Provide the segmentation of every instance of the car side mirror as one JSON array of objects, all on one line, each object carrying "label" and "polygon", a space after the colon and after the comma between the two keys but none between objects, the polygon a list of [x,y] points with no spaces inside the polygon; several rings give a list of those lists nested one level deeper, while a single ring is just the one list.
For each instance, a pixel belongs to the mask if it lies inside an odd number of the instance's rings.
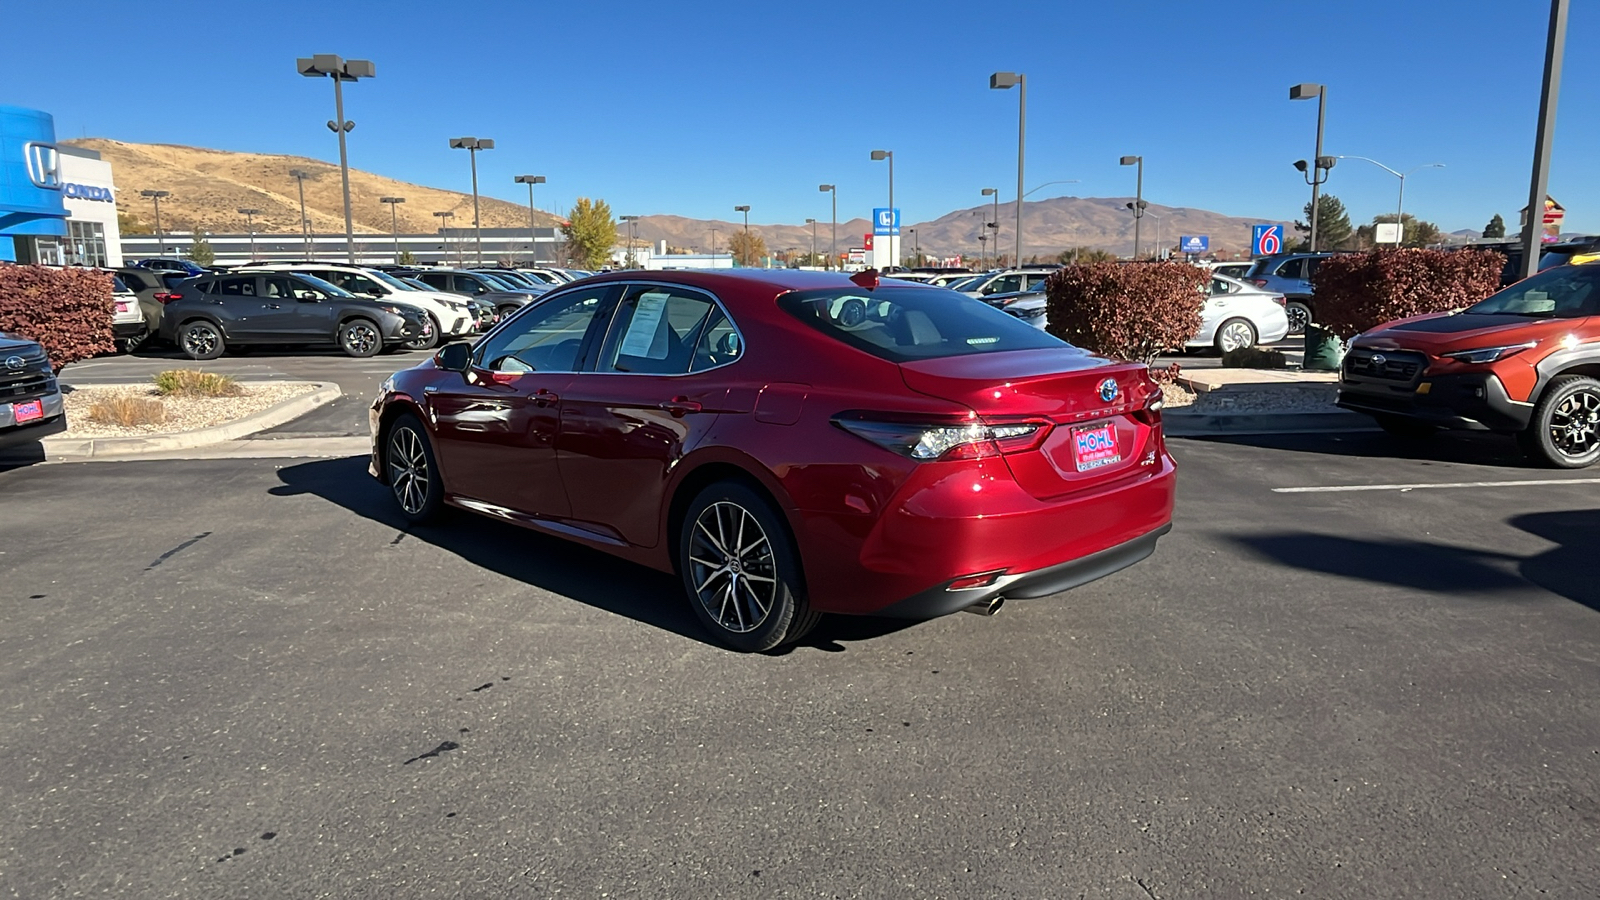
[{"label": "car side mirror", "polygon": [[449,343],[437,352],[434,358],[435,365],[439,368],[447,371],[466,372],[470,366],[472,344],[464,341]]}]

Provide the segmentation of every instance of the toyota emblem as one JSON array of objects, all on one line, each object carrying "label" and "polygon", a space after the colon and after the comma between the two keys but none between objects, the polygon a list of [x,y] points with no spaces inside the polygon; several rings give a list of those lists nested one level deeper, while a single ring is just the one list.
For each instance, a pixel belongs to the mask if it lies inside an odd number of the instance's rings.
[{"label": "toyota emblem", "polygon": [[1106,403],[1112,403],[1118,397],[1119,389],[1117,382],[1111,378],[1107,378],[1100,383],[1098,387],[1098,393],[1101,400]]},{"label": "toyota emblem", "polygon": [[1374,354],[1371,360],[1372,364],[1376,367],[1382,367],[1386,364],[1387,360],[1385,356],[1381,354]]},{"label": "toyota emblem", "polygon": [[19,370],[24,367],[25,361],[22,357],[13,355],[9,357],[5,360],[5,364],[8,369],[15,370]]}]

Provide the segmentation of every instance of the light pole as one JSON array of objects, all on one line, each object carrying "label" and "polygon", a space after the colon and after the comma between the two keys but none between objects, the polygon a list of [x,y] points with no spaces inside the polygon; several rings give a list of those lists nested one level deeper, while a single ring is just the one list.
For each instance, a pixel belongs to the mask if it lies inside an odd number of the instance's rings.
[{"label": "light pole", "polygon": [[814,218],[808,218],[804,221],[811,226],[811,253],[809,262],[814,266],[816,253],[816,228],[817,220]]},{"label": "light pole", "polygon": [[716,237],[718,229],[712,226],[709,230],[711,235],[711,268],[716,268],[716,252],[717,242]]},{"label": "light pole", "polygon": [[398,265],[401,251],[398,236],[397,213],[397,205],[405,203],[405,198],[385,196],[380,198],[381,203],[389,205],[391,209],[392,231],[394,246],[395,261]]},{"label": "light pole", "polygon": [[1563,67],[1569,0],[1551,0],[1551,5],[1544,68],[1528,206],[1521,239],[1523,250],[1522,277],[1529,277],[1537,270],[1552,148],[1553,133],[1558,104],[1561,75]]},{"label": "light pole", "polygon": [[[991,227],[995,229],[996,238],[998,238],[998,216],[999,192],[997,188],[988,187],[981,189],[981,196],[993,196],[993,220],[984,222],[980,232],[980,238],[984,233],[983,228]],[[984,268],[985,260],[981,253],[980,262],[980,268]]]},{"label": "light pole", "polygon": [[980,244],[980,268],[984,268],[984,262],[986,259],[986,244],[988,240],[988,235],[981,233],[978,237]]},{"label": "light pole", "polygon": [[1133,165],[1137,167],[1136,182],[1136,197],[1134,202],[1129,205],[1133,212],[1135,222],[1134,247],[1133,258],[1138,260],[1140,245],[1140,223],[1147,205],[1142,199],[1142,156],[1121,156],[1119,165],[1126,166]]},{"label": "light pole", "polygon": [[302,230],[306,256],[308,260],[313,258],[312,242],[309,227],[309,220],[307,216],[303,185],[305,179],[313,176],[310,172],[300,169],[291,169],[288,174],[297,180],[301,217]]},{"label": "light pole", "polygon": [[1425,168],[1444,168],[1445,164],[1435,163],[1422,165],[1403,173],[1395,170],[1373,159],[1361,156],[1349,155],[1339,155],[1336,159],[1356,159],[1366,161],[1396,176],[1399,180],[1399,198],[1397,204],[1396,222],[1398,231],[1396,242],[1396,247],[1400,247],[1403,242],[1403,202],[1406,178],[1418,171]]},{"label": "light pole", "polygon": [[626,253],[626,257],[625,261],[628,268],[633,268],[636,263],[633,254],[633,241],[635,230],[635,223],[639,217],[635,215],[623,215],[618,218],[627,224]]},{"label": "light pole", "polygon": [[546,176],[534,175],[518,175],[514,177],[515,183],[524,183],[528,185],[529,199],[530,248],[534,264],[538,265],[538,257],[536,241],[536,229],[534,195],[534,184],[546,183]]},{"label": "light pole", "polygon": [[161,199],[170,196],[170,192],[163,190],[141,190],[141,196],[152,200],[154,205],[155,227],[158,243],[158,256],[165,256],[164,234],[163,236],[160,220],[159,205]]},{"label": "light pole", "polygon": [[1336,161],[1333,157],[1324,157],[1322,151],[1327,87],[1321,84],[1303,83],[1290,87],[1290,100],[1305,100],[1315,97],[1318,101],[1318,114],[1315,150],[1312,165],[1308,168],[1304,159],[1295,163],[1297,169],[1301,171],[1312,188],[1310,220],[1309,248],[1312,253],[1317,251],[1320,185],[1326,182],[1329,172]]},{"label": "light pole", "polygon": [[253,226],[253,216],[262,212],[258,209],[254,208],[237,208],[237,212],[246,216],[247,220],[247,229],[249,234],[250,250],[250,257],[253,262],[256,258],[256,251],[255,234]]},{"label": "light pole", "polygon": [[[892,266],[895,255],[895,227],[898,221],[898,217],[895,211],[894,201],[893,152],[886,150],[872,150],[870,156],[873,161],[888,161],[888,206],[891,219],[887,236],[889,240],[888,256]],[[876,223],[874,223],[874,232],[876,232]]]},{"label": "light pole", "polygon": [[348,259],[351,264],[355,264],[355,256],[346,134],[355,127],[355,123],[344,118],[342,96],[342,82],[375,77],[375,65],[369,60],[346,60],[334,54],[317,54],[310,58],[297,58],[297,70],[305,77],[332,77],[335,87],[336,119],[327,122],[329,129],[337,134],[339,141],[341,173],[342,177],[345,227]]},{"label": "light pole", "polygon": [[445,255],[447,260],[449,257],[449,237],[447,228],[448,220],[454,217],[453,211],[436,211],[431,214],[440,219],[440,232],[444,239],[445,245]]},{"label": "light pole", "polygon": [[1166,251],[1164,246],[1163,233],[1163,216],[1147,209],[1146,214],[1157,220],[1157,241],[1158,249],[1155,256],[1158,260],[1166,258],[1164,255]]},{"label": "light pole", "polygon": [[997,72],[991,75],[990,82],[991,89],[1008,89],[1014,86],[1019,87],[1019,128],[1016,225],[1016,256],[1014,262],[1016,266],[1021,266],[1022,234],[1022,207],[1024,192],[1024,162],[1026,103],[1026,77],[1024,73]]},{"label": "light pole", "polygon": [[914,250],[914,254],[913,258],[915,261],[914,265],[919,267],[921,266],[920,245],[915,228],[910,228],[906,230],[913,238]]},{"label": "light pole", "polygon": [[[744,235],[743,252],[746,256],[750,253],[748,215],[750,209],[750,205],[736,205],[734,208],[736,212],[741,212],[744,217],[744,222],[743,231]],[[743,265],[748,263],[740,263],[736,260],[736,264]]]},{"label": "light pole", "polygon": [[830,247],[830,255],[827,268],[831,270],[832,265],[837,261],[837,203],[836,186],[832,184],[822,184],[818,186],[820,192],[830,192],[832,200],[832,229]]},{"label": "light pole", "polygon": [[483,266],[480,209],[475,157],[477,151],[494,149],[493,139],[481,139],[471,136],[449,139],[449,147],[455,149],[468,149],[471,163],[477,265]]}]

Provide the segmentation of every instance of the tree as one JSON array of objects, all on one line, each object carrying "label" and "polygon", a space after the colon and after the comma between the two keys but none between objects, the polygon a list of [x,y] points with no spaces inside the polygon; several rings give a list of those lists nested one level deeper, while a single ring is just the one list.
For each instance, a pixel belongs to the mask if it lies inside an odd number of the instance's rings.
[{"label": "tree", "polygon": [[732,254],[737,265],[744,266],[755,266],[760,264],[763,258],[769,254],[763,239],[758,234],[741,231],[734,231],[728,242],[728,249]]},{"label": "tree", "polygon": [[[1334,195],[1326,194],[1319,197],[1316,221],[1317,225],[1318,250],[1344,249],[1355,235],[1346,210],[1342,202]],[[1294,227],[1297,231],[1306,236],[1309,247],[1310,225],[1296,220]],[[1311,203],[1307,203],[1302,210],[1308,223],[1311,219],[1312,213]]]},{"label": "tree", "polygon": [[575,267],[586,269],[600,269],[608,262],[618,238],[615,221],[610,207],[605,201],[579,197],[561,226],[568,259]]},{"label": "tree", "polygon": [[402,249],[395,262],[399,265],[411,266],[416,264],[416,258],[409,249]]},{"label": "tree", "polygon": [[203,267],[208,267],[215,261],[215,252],[207,240],[203,231],[195,230],[191,244],[185,255],[187,259]]},{"label": "tree", "polygon": [[1083,247],[1077,247],[1062,252],[1057,256],[1056,261],[1064,265],[1081,264],[1088,264],[1100,262],[1114,262],[1117,258],[1115,254],[1099,248]]},{"label": "tree", "polygon": [[151,229],[147,226],[133,213],[119,211],[117,215],[118,229],[119,233],[125,235],[136,235],[152,233]]},{"label": "tree", "polygon": [[[1402,246],[1421,247],[1437,244],[1441,242],[1441,232],[1435,224],[1417,219],[1408,212],[1402,215]],[[1395,214],[1381,214],[1374,217],[1371,225],[1364,225],[1357,228],[1356,243],[1363,248],[1379,246],[1376,241],[1376,225],[1395,222]],[[1380,246],[1393,246],[1389,241]]]},{"label": "tree", "polygon": [[1482,236],[1485,238],[1504,238],[1506,234],[1505,222],[1500,214],[1496,213],[1485,227]]}]

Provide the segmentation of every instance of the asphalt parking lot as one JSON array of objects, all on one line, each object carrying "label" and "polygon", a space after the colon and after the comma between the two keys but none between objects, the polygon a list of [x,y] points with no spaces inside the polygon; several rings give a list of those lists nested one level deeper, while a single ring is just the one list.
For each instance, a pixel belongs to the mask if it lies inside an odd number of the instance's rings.
[{"label": "asphalt parking lot", "polygon": [[0,896],[62,896],[1223,897],[1592,896],[1600,877],[1600,577],[1600,473],[1523,469],[1510,442],[1478,437],[1403,447],[1376,433],[1173,441],[1182,471],[1176,528],[1146,563],[1064,595],[1012,604],[992,620],[963,614],[921,624],[829,618],[801,645],[774,656],[740,656],[709,644],[670,578],[496,522],[464,516],[408,532],[358,458],[48,464],[0,473],[4,539],[0,548],[0,802]]}]

